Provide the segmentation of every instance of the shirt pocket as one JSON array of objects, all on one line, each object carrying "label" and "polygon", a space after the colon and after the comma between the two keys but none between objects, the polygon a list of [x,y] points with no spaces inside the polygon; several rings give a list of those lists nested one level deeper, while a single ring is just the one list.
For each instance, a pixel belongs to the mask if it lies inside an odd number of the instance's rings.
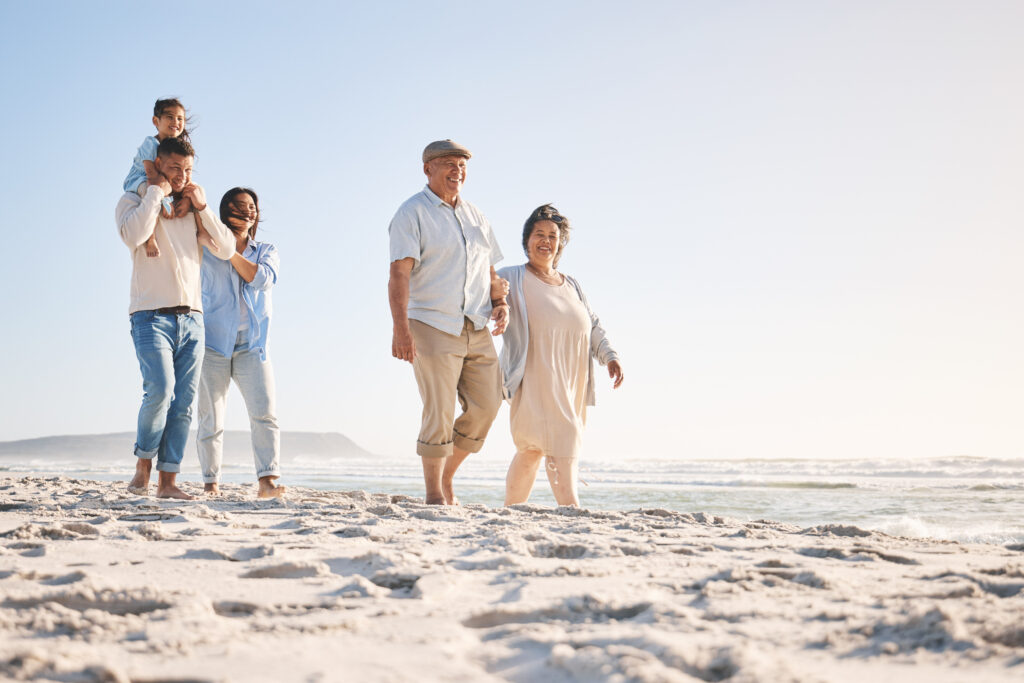
[{"label": "shirt pocket", "polygon": [[465,238],[468,259],[471,264],[482,260],[487,262],[487,257],[490,252],[490,245],[483,229],[482,225],[469,222],[465,222],[463,231]]}]

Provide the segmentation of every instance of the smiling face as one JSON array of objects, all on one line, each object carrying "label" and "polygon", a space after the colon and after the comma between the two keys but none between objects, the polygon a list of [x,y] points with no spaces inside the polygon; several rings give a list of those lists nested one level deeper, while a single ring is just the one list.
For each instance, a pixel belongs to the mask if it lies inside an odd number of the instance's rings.
[{"label": "smiling face", "polygon": [[433,159],[424,164],[424,171],[428,178],[428,186],[436,195],[447,202],[451,203],[456,199],[467,176],[467,159],[461,156],[446,156]]},{"label": "smiling face", "polygon": [[258,208],[252,196],[247,192],[242,191],[236,194],[230,201],[230,214],[225,222],[235,235],[247,235],[258,220]]},{"label": "smiling face", "polygon": [[527,242],[527,255],[531,264],[540,269],[546,270],[552,267],[561,249],[558,226],[552,220],[541,220],[534,225]]},{"label": "smiling face", "polygon": [[186,114],[184,108],[177,106],[170,106],[163,109],[160,115],[153,117],[153,123],[157,130],[157,140],[162,140],[169,137],[178,137],[184,130],[186,119]]},{"label": "smiling face", "polygon": [[154,163],[157,171],[165,176],[175,193],[181,192],[191,181],[194,160],[192,156],[185,156],[174,152],[165,156],[157,156]]}]

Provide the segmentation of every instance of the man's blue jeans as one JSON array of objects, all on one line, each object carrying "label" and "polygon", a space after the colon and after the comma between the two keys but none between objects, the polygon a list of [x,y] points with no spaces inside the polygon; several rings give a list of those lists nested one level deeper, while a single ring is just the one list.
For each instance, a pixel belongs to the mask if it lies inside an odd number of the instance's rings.
[{"label": "man's blue jeans", "polygon": [[202,314],[195,312],[187,314],[166,314],[153,311],[139,311],[131,315],[131,330],[143,380],[143,399],[139,414],[135,455],[140,458],[149,459],[157,458],[157,471],[179,473],[192,418],[192,406],[198,386],[205,345],[205,328]]}]

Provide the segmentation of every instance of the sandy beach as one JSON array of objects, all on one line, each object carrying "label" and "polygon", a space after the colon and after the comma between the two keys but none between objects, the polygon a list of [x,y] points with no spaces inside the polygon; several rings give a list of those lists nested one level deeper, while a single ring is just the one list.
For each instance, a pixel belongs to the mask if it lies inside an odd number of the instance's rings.
[{"label": "sandy beach", "polygon": [[39,477],[0,477],[0,677],[12,680],[97,681],[834,681],[1017,681],[1024,677],[1024,547],[899,538],[846,526],[797,527],[768,521],[748,522],[664,509],[604,511],[524,505],[511,508],[431,507],[407,496],[292,488],[286,501],[254,501],[252,486],[228,484],[222,497],[183,502],[132,495],[122,483]]}]

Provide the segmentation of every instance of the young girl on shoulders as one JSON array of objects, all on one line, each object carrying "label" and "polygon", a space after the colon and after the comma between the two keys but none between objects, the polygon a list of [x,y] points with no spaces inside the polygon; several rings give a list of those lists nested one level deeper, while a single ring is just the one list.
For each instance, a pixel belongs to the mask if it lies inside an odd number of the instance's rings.
[{"label": "young girl on shoulders", "polygon": [[[176,98],[156,100],[152,122],[156,129],[156,135],[147,137],[139,147],[123,186],[125,192],[137,192],[140,196],[145,194],[149,184],[158,182],[158,175],[154,163],[160,141],[170,137],[179,137],[191,143],[187,126],[190,121],[183,104]],[[185,216],[191,207],[190,200],[184,197],[172,203],[171,197],[165,197],[162,203],[162,213],[165,218]],[[157,257],[160,253],[154,234],[145,242],[146,254],[150,257]]]}]

